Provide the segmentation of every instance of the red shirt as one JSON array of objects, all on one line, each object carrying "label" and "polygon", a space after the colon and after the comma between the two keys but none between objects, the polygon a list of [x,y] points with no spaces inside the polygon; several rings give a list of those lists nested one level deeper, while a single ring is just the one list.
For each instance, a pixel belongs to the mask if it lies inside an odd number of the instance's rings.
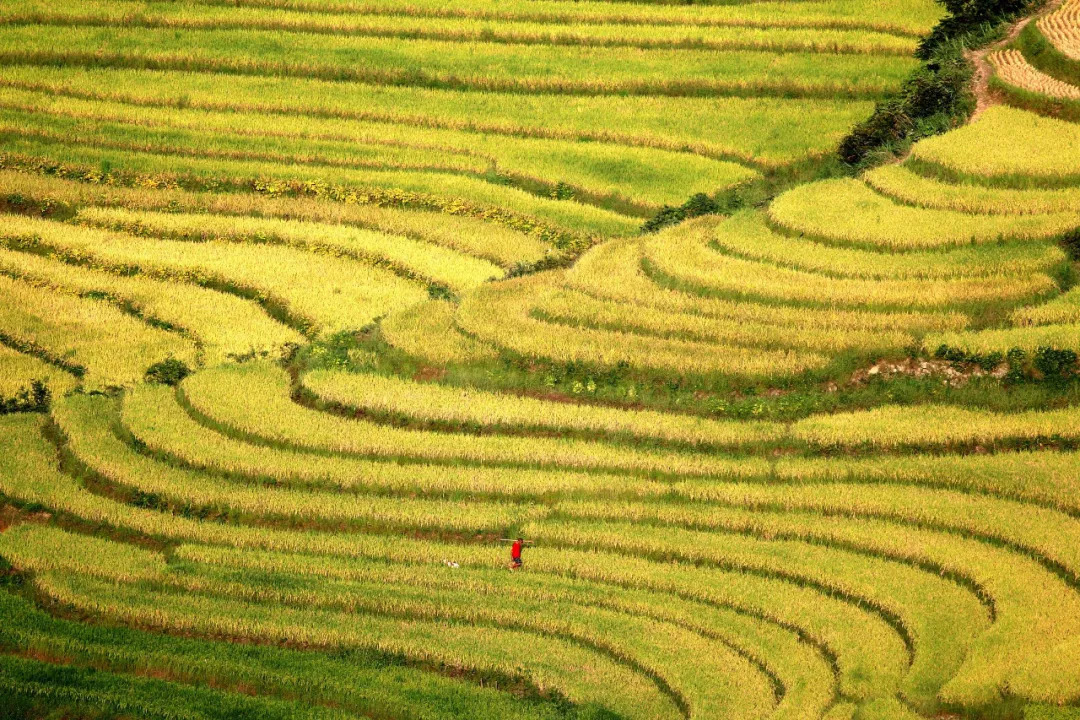
[{"label": "red shirt", "polygon": [[512,560],[520,560],[521,556],[522,548],[522,543],[519,541],[515,541],[512,546],[511,554]]}]

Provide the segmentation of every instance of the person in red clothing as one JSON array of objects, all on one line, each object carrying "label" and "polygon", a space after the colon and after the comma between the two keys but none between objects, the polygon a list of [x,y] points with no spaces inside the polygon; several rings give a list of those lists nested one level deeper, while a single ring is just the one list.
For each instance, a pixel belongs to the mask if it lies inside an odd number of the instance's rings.
[{"label": "person in red clothing", "polygon": [[523,545],[524,543],[522,538],[518,537],[513,544],[511,548],[511,558],[510,569],[513,570],[523,568],[522,553]]}]

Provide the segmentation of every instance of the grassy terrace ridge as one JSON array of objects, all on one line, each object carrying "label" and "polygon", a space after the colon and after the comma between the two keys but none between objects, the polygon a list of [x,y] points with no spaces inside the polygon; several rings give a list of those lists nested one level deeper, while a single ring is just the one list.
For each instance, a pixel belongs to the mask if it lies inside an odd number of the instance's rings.
[{"label": "grassy terrace ridge", "polygon": [[[326,720],[1080,720],[1080,120],[1077,0],[1026,5],[1018,0],[382,0],[0,0],[0,715],[15,720],[49,717]],[[863,135],[880,144],[855,168],[847,150]],[[509,539],[526,538],[523,568],[508,569]]]}]

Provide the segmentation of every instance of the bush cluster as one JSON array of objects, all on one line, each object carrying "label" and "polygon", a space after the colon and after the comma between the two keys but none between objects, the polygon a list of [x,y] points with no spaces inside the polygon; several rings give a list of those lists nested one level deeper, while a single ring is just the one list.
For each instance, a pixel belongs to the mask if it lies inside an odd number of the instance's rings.
[{"label": "bush cluster", "polygon": [[947,15],[921,43],[917,54],[924,62],[905,82],[896,96],[878,104],[872,116],[858,126],[840,143],[839,154],[843,161],[852,165],[872,164],[875,157],[902,151],[907,145],[921,138],[944,132],[966,121],[975,108],[975,99],[970,88],[974,68],[964,55],[965,50],[988,42],[1002,23],[1024,10],[1032,0],[937,0],[947,9]]},{"label": "bush cluster", "polygon": [[641,233],[654,233],[667,226],[674,225],[691,218],[718,212],[721,208],[718,202],[704,193],[697,193],[679,207],[674,207],[665,205],[658,213],[643,224],[641,229]]},{"label": "bush cluster", "polygon": [[173,358],[169,358],[153,365],[148,368],[145,374],[145,379],[147,382],[174,386],[178,384],[191,373],[190,369],[183,361]]},{"label": "bush cluster", "polygon": [[42,412],[48,409],[50,397],[50,392],[46,385],[40,380],[36,379],[31,382],[31,387],[22,389],[11,397],[0,396],[0,415],[21,412]]},{"label": "bush cluster", "polygon": [[995,370],[1004,363],[1008,364],[1005,379],[1011,382],[1018,382],[1028,380],[1063,380],[1075,377],[1080,369],[1078,362],[1080,358],[1074,350],[1040,346],[1032,354],[1020,348],[1013,347],[1005,353],[998,351],[987,353],[973,353],[943,344],[937,348],[934,354],[936,358],[948,361],[959,367],[976,366],[988,372]]}]

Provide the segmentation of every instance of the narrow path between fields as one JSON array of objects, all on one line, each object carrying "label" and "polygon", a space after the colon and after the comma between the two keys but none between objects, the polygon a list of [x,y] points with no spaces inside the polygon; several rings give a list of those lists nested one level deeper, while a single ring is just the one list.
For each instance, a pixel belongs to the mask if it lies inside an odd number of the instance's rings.
[{"label": "narrow path between fields", "polygon": [[965,55],[975,66],[973,90],[976,98],[976,108],[968,122],[975,122],[983,112],[990,107],[1000,102],[989,89],[989,83],[994,71],[987,58],[989,54],[1001,49],[1016,38],[1030,22],[1035,21],[1054,11],[1062,4],[1063,0],[1049,0],[1044,7],[1032,14],[1016,22],[1002,40],[980,49],[966,51]]}]

